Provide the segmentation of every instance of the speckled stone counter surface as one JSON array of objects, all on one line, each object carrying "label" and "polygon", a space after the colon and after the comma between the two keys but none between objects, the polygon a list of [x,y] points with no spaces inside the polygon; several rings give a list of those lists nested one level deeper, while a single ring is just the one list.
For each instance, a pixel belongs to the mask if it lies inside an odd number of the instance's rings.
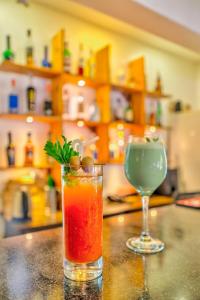
[{"label": "speckled stone counter surface", "polygon": [[0,242],[0,300],[10,299],[17,300],[52,300],[67,299],[94,300],[98,299],[115,300],[153,299],[158,300],[200,300],[200,240],[199,236],[200,226],[200,211],[187,208],[176,207],[172,205],[150,210],[150,225],[152,234],[166,242],[166,249],[161,253],[149,256],[136,255],[126,248],[125,243],[128,238],[140,232],[141,228],[141,212],[130,213],[109,218],[104,220],[104,267],[103,282],[101,279],[85,284],[64,280],[62,265],[62,233],[61,228],[48,230],[5,239]]}]

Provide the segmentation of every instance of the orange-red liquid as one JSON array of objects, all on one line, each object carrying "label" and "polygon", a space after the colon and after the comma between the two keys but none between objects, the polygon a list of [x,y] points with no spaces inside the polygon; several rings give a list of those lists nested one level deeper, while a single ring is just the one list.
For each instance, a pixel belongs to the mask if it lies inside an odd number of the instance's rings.
[{"label": "orange-red liquid", "polygon": [[63,201],[64,217],[64,236],[65,258],[73,262],[80,263],[86,263],[94,261],[101,257],[102,253],[102,224],[103,220],[102,213],[102,187],[99,185],[91,183],[77,183],[79,184],[73,187],[65,185],[64,188],[64,197]]}]

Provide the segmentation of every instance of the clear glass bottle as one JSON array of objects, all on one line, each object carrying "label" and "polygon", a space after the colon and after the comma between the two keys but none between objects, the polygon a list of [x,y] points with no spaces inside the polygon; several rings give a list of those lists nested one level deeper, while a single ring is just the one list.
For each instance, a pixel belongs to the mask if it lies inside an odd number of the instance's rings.
[{"label": "clear glass bottle", "polygon": [[19,102],[19,98],[16,88],[16,81],[17,80],[13,79],[11,81],[11,89],[10,93],[8,97],[8,109],[9,113],[18,113]]},{"label": "clear glass bottle", "polygon": [[82,42],[79,46],[79,53],[78,68],[78,75],[83,76],[84,74],[84,48]]},{"label": "clear glass bottle", "polygon": [[32,133],[30,132],[28,132],[27,137],[27,142],[24,149],[25,149],[25,166],[33,166],[34,162],[34,147],[32,141]]},{"label": "clear glass bottle", "polygon": [[32,83],[32,77],[30,76],[29,82],[30,82],[26,90],[27,104],[27,108],[28,112],[32,112],[31,113],[35,112],[36,95],[36,90]]},{"label": "clear glass bottle", "polygon": [[65,42],[64,45],[64,55],[63,53],[64,59],[64,72],[69,73],[71,73],[71,53],[69,49],[69,45],[68,42]]},{"label": "clear glass bottle", "polygon": [[8,144],[6,149],[7,159],[8,166],[15,166],[15,147],[12,140],[12,133],[10,132],[8,132]]},{"label": "clear glass bottle", "polygon": [[26,49],[26,64],[29,65],[33,65],[34,63],[34,49],[32,39],[32,33],[30,29],[28,29],[26,33],[27,34]]},{"label": "clear glass bottle", "polygon": [[49,50],[48,52],[48,46],[46,46],[48,45],[44,46],[44,56],[42,60],[42,66],[45,67],[50,68],[51,67],[51,63],[50,63],[48,58],[48,54]]}]

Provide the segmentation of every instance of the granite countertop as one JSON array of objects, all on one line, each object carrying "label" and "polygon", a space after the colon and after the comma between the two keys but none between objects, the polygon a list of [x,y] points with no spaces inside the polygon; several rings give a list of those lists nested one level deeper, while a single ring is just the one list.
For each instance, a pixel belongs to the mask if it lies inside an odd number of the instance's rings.
[{"label": "granite countertop", "polygon": [[140,232],[141,228],[141,212],[125,214],[104,219],[104,262],[103,283],[101,278],[89,283],[77,283],[64,279],[62,265],[62,232],[61,228],[47,230],[16,237],[4,239],[0,242],[0,299],[5,300],[13,299],[18,300],[56,300],[65,299],[94,300],[98,299],[111,300],[132,300],[136,299],[173,300],[200,300],[200,241],[199,237],[200,219],[200,211],[171,205],[150,210],[150,226],[152,234],[166,242],[166,249],[161,253],[145,256],[135,254],[125,247],[125,243],[128,238]]}]

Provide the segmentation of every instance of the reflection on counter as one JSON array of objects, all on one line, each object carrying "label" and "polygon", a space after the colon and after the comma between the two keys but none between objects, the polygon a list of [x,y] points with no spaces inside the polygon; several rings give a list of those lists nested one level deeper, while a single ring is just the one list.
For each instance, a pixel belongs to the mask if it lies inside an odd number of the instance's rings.
[{"label": "reflection on counter", "polygon": [[102,296],[102,276],[94,280],[87,282],[77,282],[69,280],[65,278],[64,279],[64,299],[67,300],[67,299],[70,300],[80,299],[87,300],[91,299],[92,300],[98,300],[103,299]]}]

